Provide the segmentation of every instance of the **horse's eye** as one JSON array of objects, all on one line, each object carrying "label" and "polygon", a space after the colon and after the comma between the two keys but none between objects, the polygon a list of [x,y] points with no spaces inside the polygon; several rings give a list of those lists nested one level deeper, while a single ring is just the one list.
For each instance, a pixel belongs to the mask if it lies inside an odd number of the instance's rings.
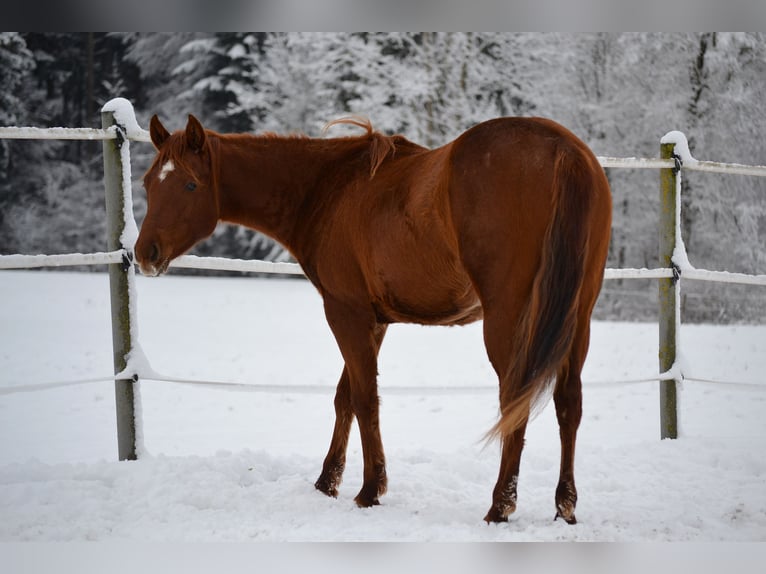
[{"label": "horse's eye", "polygon": [[194,182],[188,182],[185,187],[189,191],[193,191],[197,188],[197,184]]}]

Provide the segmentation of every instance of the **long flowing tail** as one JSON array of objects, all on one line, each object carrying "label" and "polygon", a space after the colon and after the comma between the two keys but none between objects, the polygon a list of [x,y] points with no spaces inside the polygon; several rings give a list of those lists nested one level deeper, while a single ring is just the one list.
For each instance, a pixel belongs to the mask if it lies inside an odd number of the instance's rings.
[{"label": "long flowing tail", "polygon": [[531,294],[516,331],[517,340],[510,363],[510,372],[500,380],[501,413],[499,422],[490,430],[489,436],[508,436],[526,422],[536,407],[542,406],[561,366],[567,358],[576,332],[579,299],[586,272],[586,262],[590,232],[588,218],[593,203],[595,180],[590,160],[578,150],[565,146],[557,152],[554,166],[552,215],[544,237],[540,265],[534,280]]}]

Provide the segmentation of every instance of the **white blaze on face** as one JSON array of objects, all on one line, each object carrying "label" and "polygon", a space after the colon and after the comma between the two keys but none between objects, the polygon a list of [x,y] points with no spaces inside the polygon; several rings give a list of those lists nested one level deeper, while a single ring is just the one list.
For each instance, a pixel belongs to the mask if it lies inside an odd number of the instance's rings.
[{"label": "white blaze on face", "polygon": [[170,172],[172,172],[175,168],[174,164],[172,160],[168,160],[162,167],[159,176],[159,181],[162,182]]}]

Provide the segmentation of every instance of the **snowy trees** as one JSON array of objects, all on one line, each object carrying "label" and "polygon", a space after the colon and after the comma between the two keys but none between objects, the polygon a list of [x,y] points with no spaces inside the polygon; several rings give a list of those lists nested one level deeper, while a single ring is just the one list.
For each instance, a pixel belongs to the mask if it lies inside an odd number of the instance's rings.
[{"label": "snowy trees", "polygon": [[515,36],[500,34],[477,34],[431,33],[399,34],[369,34],[364,37],[363,53],[367,59],[354,64],[354,74],[358,79],[354,97],[349,102],[352,111],[369,115],[380,129],[390,132],[402,133],[419,143],[429,146],[441,145],[482,120],[504,115],[525,115],[535,108],[521,87],[526,79],[513,73],[523,59],[513,60],[513,49],[518,43]]},{"label": "snowy trees", "polygon": [[22,99],[17,91],[27,72],[34,68],[34,56],[27,48],[26,44],[21,35],[15,32],[0,32],[0,85],[5,86],[4,90],[0,91],[0,122],[4,125],[14,125],[23,115]]},{"label": "snowy trees", "polygon": [[[33,54],[28,50],[23,39],[17,32],[0,32],[0,85],[7,86],[5,90],[0,91],[0,125],[15,125],[18,121],[26,119],[23,103],[18,90],[27,72],[34,68]],[[0,184],[7,182],[10,159],[6,142],[0,141]]]},{"label": "snowy trees", "polygon": [[232,122],[240,130],[255,129],[259,131],[300,132],[317,135],[325,123],[347,112],[368,115],[378,128],[389,133],[403,133],[414,140],[427,145],[440,145],[481,120],[502,115],[524,115],[534,110],[532,76],[524,72],[535,64],[536,55],[525,48],[534,35],[427,33],[275,33],[270,34],[220,34],[192,42],[182,50],[193,53],[202,64],[189,64],[190,68],[206,68],[208,75],[195,81],[189,92],[204,99],[209,121],[223,129]]},{"label": "snowy trees", "polygon": [[[43,33],[4,34],[2,40],[0,70],[0,100],[2,104],[2,123],[48,126],[93,127],[100,126],[99,107],[118,91],[140,104],[143,100],[137,68],[124,61],[125,46],[122,36],[109,34]],[[5,179],[0,182],[0,251],[7,252],[94,250],[103,249],[103,193],[99,142],[0,141],[7,168]]]},{"label": "snowy trees", "polygon": [[[0,125],[15,125],[19,122],[26,120],[26,112],[19,91],[25,76],[34,66],[33,54],[28,50],[23,39],[18,33],[10,32],[0,32],[0,86],[5,86],[0,91]],[[3,242],[3,233],[7,226],[7,209],[14,201],[16,197],[12,190],[10,178],[12,174],[12,166],[11,149],[7,141],[0,140],[0,208],[0,246]]]}]

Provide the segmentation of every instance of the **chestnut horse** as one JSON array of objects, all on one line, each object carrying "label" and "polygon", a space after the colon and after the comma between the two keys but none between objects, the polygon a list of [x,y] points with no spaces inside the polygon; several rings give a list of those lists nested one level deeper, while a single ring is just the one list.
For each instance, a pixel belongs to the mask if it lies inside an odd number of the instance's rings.
[{"label": "chestnut horse", "polygon": [[368,121],[355,118],[338,120],[367,130],[360,136],[320,139],[297,136],[222,134],[207,130],[190,114],[186,128],[170,134],[155,115],[150,122],[151,139],[159,153],[143,179],[149,206],[135,249],[142,273],[155,276],[165,272],[171,260],[211,234],[220,220],[241,224],[269,235],[289,250],[322,296],[326,317],[345,362],[334,400],[336,417],[331,443],[315,488],[335,498],[342,478],[352,418],[357,418],[363,451],[363,484],[355,500],[361,508],[376,505],[388,486],[379,423],[376,360],[388,325],[398,321],[434,325],[459,325],[482,319],[486,351],[499,380],[500,419],[490,433],[501,440],[500,470],[486,522],[505,522],[516,506],[518,472],[525,431],[532,407],[542,405],[552,387],[561,440],[560,476],[555,495],[556,516],[574,524],[577,495],[574,478],[575,439],[581,416],[581,370],[588,350],[591,313],[601,286],[611,227],[611,195],[605,173],[589,148],[568,130],[549,120],[534,118],[502,118],[480,123],[441,148],[429,150],[400,137],[375,132]]}]

